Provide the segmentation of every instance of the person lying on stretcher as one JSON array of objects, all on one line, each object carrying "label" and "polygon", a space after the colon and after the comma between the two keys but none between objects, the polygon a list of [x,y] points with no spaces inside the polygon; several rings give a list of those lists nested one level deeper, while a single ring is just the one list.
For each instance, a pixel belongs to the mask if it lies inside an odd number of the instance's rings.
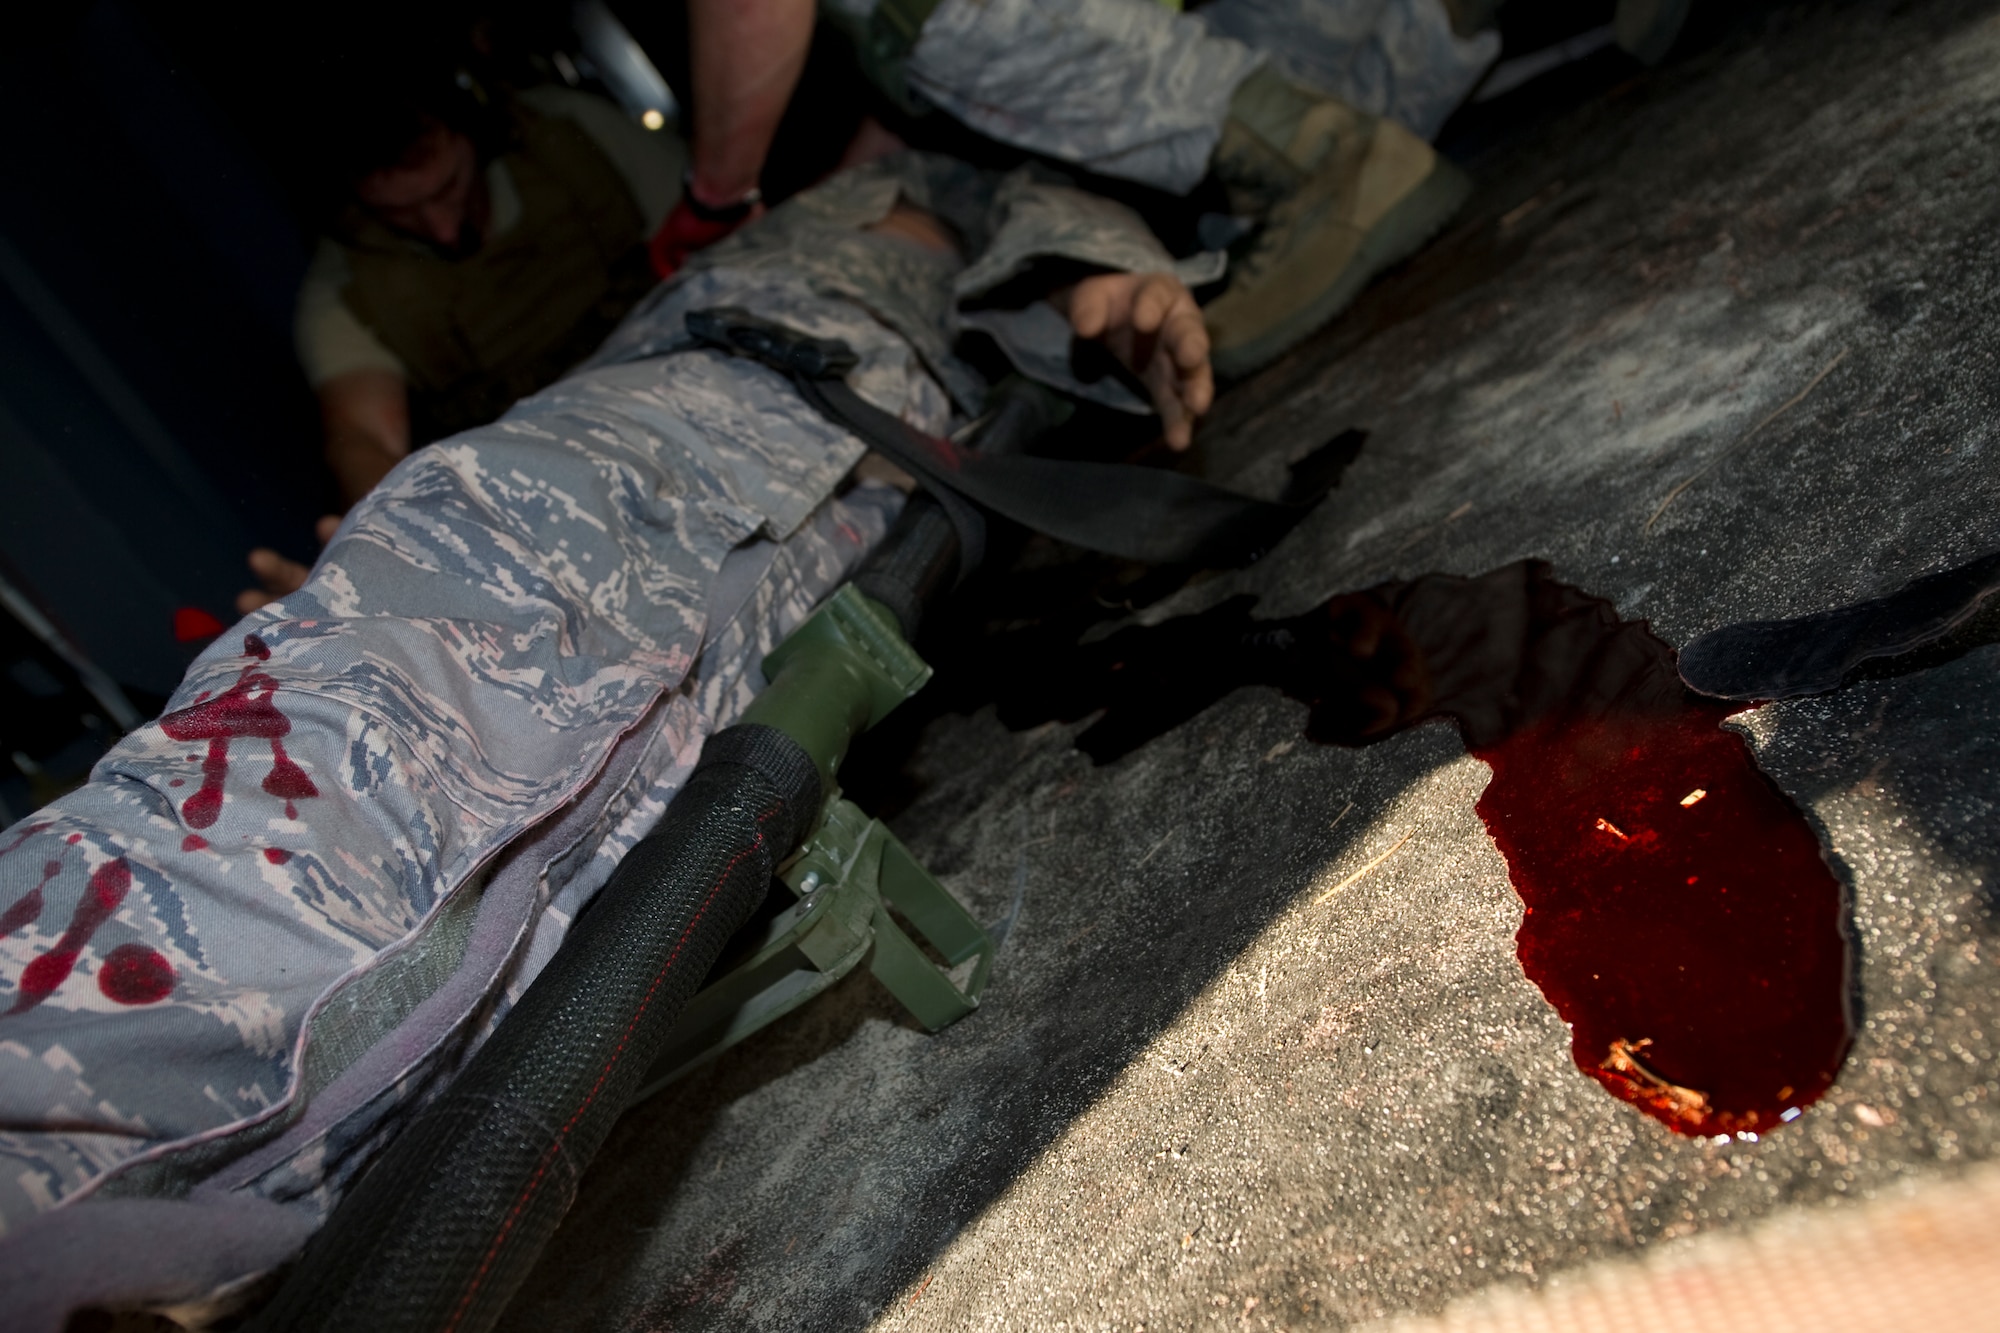
[{"label": "person lying on stretcher", "polygon": [[[0,1301],[20,1329],[56,1328],[79,1307],[186,1304],[229,1290],[288,1259],[394,1130],[448,1081],[560,945],[569,925],[681,786],[709,733],[733,720],[760,686],[760,659],[852,570],[904,503],[900,490],[851,476],[867,447],[766,365],[691,342],[687,315],[726,305],[854,350],[853,391],[928,433],[946,434],[981,411],[987,380],[957,349],[983,336],[1017,369],[1065,391],[1161,418],[1167,438],[1183,444],[1212,393],[1204,335],[1185,283],[1213,275],[1219,256],[1176,263],[1127,210],[1036,171],[997,176],[948,159],[904,154],[834,177],[701,255],[637,306],[585,366],[485,425],[413,453],[351,511],[300,588],[252,613],[196,660],[162,718],[125,738],[81,787],[0,836]],[[1100,338],[1135,376],[1080,380],[1071,368],[1078,336]]]}]

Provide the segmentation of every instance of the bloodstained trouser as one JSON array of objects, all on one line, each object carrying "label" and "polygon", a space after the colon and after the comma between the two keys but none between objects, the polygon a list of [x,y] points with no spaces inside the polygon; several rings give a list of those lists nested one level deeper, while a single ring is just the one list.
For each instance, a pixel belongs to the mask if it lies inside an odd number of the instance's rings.
[{"label": "bloodstained trouser", "polygon": [[[943,0],[929,17],[907,61],[906,78],[922,96],[983,135],[1097,172],[1184,194],[1205,175],[1236,88],[1266,59],[1286,76],[1373,114],[1388,116],[1431,139],[1498,53],[1498,38],[1490,32],[1468,41],[1455,38],[1440,0],[1216,0],[1195,15],[1175,14],[1152,0]],[[868,0],[830,0],[843,9],[869,8]]]},{"label": "bloodstained trouser", "polygon": [[[678,790],[708,734],[742,709],[760,682],[756,664],[878,541],[902,502],[897,491],[867,485],[827,498],[861,447],[811,411],[774,372],[709,351],[589,369],[520,404],[499,422],[419,451],[354,510],[301,592],[246,619],[197,660],[163,718],[120,742],[83,787],[8,831],[0,849],[0,1204],[0,1304],[12,1329],[58,1328],[74,1303],[202,1301],[287,1257],[408,1107],[444,1083],[556,948],[570,919]],[[879,345],[859,374],[890,402],[922,380],[904,348],[863,313],[801,300],[792,315],[817,331]]]}]

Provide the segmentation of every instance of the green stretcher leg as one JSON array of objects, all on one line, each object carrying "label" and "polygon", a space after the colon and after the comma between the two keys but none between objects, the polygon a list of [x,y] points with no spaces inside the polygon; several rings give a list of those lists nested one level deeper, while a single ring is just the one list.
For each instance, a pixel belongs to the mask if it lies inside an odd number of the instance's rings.
[{"label": "green stretcher leg", "polygon": [[888,613],[848,585],[835,594],[765,660],[768,684],[743,719],[778,726],[803,744],[822,769],[823,789],[831,793],[816,831],[780,873],[797,900],[755,931],[745,930],[688,1006],[635,1100],[644,1099],[830,988],[866,958],[872,973],[928,1030],[936,1031],[974,1011],[991,969],[994,945],[984,929],[884,826],[838,795],[834,777],[851,735],[874,723],[924,684],[931,671],[909,648]]}]

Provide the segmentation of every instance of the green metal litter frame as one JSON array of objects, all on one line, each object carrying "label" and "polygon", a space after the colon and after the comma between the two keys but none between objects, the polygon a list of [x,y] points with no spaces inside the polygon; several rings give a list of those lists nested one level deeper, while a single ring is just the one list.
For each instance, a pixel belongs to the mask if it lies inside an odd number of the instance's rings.
[{"label": "green metal litter frame", "polygon": [[779,726],[807,746],[820,766],[829,798],[817,830],[781,871],[781,880],[798,898],[733,955],[740,961],[709,980],[689,1003],[660,1058],[634,1100],[644,1099],[830,988],[867,957],[871,972],[927,1030],[938,1031],[975,1010],[991,969],[994,947],[986,931],[880,822],[839,796],[833,777],[844,754],[845,736],[875,723],[922,686],[931,674],[885,610],[849,585],[815,611],[763,664],[769,683],[743,719]]}]

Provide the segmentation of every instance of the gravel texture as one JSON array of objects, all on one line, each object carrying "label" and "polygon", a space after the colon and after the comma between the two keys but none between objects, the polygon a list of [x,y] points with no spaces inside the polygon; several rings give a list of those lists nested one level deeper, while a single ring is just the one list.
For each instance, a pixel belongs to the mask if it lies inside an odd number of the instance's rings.
[{"label": "gravel texture", "polygon": [[[1300,740],[1302,707],[1246,689],[1120,761],[1094,768],[1062,724],[1011,733],[987,709],[930,723],[908,765],[915,797],[891,822],[915,852],[986,921],[1014,916],[982,1011],[938,1036],[923,1035],[864,974],[626,1117],[508,1319],[508,1328],[674,1330],[1329,1328],[1435,1308],[1498,1283],[1531,1284],[1594,1260],[1947,1176],[2000,1155],[1993,1051],[2000,1034],[1999,646],[1740,717],[1768,773],[1808,812],[1852,898],[1862,1030],[1838,1084],[1799,1121],[1752,1144],[1679,1139],[1577,1073],[1562,1024],[1514,960],[1520,905],[1472,806],[1488,775],[1448,726],[1430,724],[1363,751]],[[1258,567],[1193,586],[1141,614],[1147,621],[1253,591],[1264,614],[1292,614],[1340,590],[1431,571],[1474,573],[1532,556],[1678,643],[1733,620],[1795,615],[1877,592],[2000,544],[2000,11],[1993,3],[1923,2],[1769,9],[1704,53],[1499,138],[1468,163],[1483,183],[1466,221],[1313,342],[1226,399],[1203,439],[1209,474],[1275,491],[1285,462],[1351,424],[1371,437],[1328,504]]]}]

